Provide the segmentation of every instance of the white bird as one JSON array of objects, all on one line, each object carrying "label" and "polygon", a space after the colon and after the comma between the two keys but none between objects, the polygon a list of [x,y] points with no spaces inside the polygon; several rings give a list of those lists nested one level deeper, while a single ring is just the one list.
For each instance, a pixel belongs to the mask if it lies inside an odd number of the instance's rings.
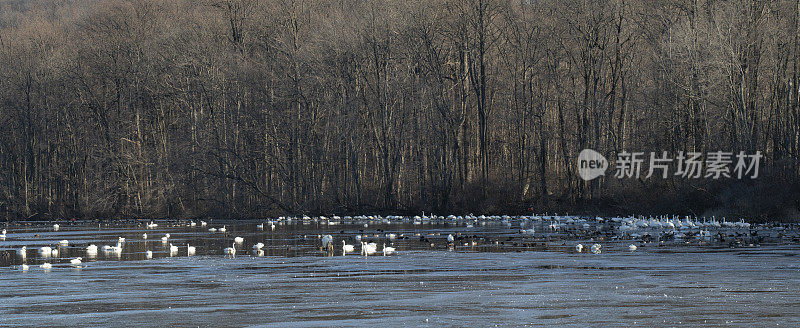
[{"label": "white bird", "polygon": [[170,238],[170,234],[168,233],[166,234],[162,237],[161,238],[162,242],[166,243],[169,239]]},{"label": "white bird", "polygon": [[57,249],[52,249],[51,254],[52,257],[58,257],[59,253],[59,250]]},{"label": "white bird", "polygon": [[196,223],[194,221],[190,221],[189,225],[192,227],[196,226]]},{"label": "white bird", "polygon": [[40,268],[45,269],[43,270],[48,270],[52,268],[52,265],[49,263],[44,263],[40,265]]},{"label": "white bird", "polygon": [[452,234],[449,234],[447,237],[447,239],[448,243],[452,243],[454,242],[454,238]]},{"label": "white bird", "polygon": [[82,262],[82,258],[80,257],[76,257],[78,258],[72,259],[71,258],[70,262],[72,266],[77,266],[81,264]]},{"label": "white bird", "polygon": [[223,227],[218,229],[219,232],[226,232],[227,230],[225,224]]},{"label": "white bird", "polygon": [[342,241],[343,244],[342,249],[344,253],[347,253],[354,252],[354,245],[345,244],[347,243],[343,240]]},{"label": "white bird", "polygon": [[118,237],[118,243],[123,243],[125,242],[125,238],[123,237]]},{"label": "white bird", "polygon": [[169,252],[171,256],[178,253],[178,247],[171,244],[169,244]]},{"label": "white bird", "polygon": [[631,252],[636,251],[638,247],[636,245],[632,244],[628,246],[628,247]]},{"label": "white bird", "polygon": [[324,248],[328,248],[332,246],[333,238],[331,235],[327,235],[323,236],[321,241],[322,243],[322,247]]},{"label": "white bird", "polygon": [[393,247],[387,247],[384,242],[383,247],[383,255],[385,256],[394,253],[396,249]]},{"label": "white bird", "polygon": [[270,224],[270,226],[271,230],[275,230],[276,227],[274,223]]},{"label": "white bird", "polygon": [[57,231],[61,228],[60,227],[58,224],[54,224],[53,226],[53,230],[56,231]]},{"label": "white bird", "polygon": [[224,249],[224,253],[228,255],[235,255],[236,251],[235,247],[235,243],[233,243],[232,246]]},{"label": "white bird", "polygon": [[20,257],[25,258],[27,255],[27,248],[26,246],[22,246],[21,248],[17,250],[17,253]]},{"label": "white bird", "polygon": [[50,257],[52,254],[52,248],[46,246],[44,247],[39,248],[38,253],[39,251],[40,256],[45,257]]},{"label": "white bird", "polygon": [[238,237],[238,236],[234,238],[234,242],[238,244],[242,244],[244,241],[245,240],[241,237]]},{"label": "white bird", "polygon": [[195,254],[196,252],[196,247],[191,245],[187,244],[187,256],[191,256]]},{"label": "white bird", "polygon": [[593,244],[591,247],[591,252],[595,254],[600,254],[601,252],[601,247],[603,247],[599,244]]},{"label": "white bird", "polygon": [[96,245],[92,244],[90,244],[90,245],[86,247],[86,250],[87,254],[96,254],[98,250],[98,248]]},{"label": "white bird", "polygon": [[255,250],[261,250],[264,246],[264,244],[260,242],[255,244],[251,247]]},{"label": "white bird", "polygon": [[69,244],[68,240],[61,240],[59,243],[60,246],[68,246]]},{"label": "white bird", "polygon": [[578,244],[575,246],[575,250],[579,253],[581,253],[584,247],[582,244]]},{"label": "white bird", "polygon": [[142,235],[142,239],[146,239],[145,240],[148,238],[147,233],[143,233]]},{"label": "white bird", "polygon": [[371,255],[377,252],[377,244],[375,243],[369,243],[363,242],[361,243],[362,247],[362,254],[367,255]]},{"label": "white bird", "polygon": [[153,252],[149,250],[147,251],[146,251],[145,255],[146,259],[151,259],[153,256]]},{"label": "white bird", "polygon": [[151,221],[150,223],[145,226],[148,228],[155,228],[159,225]]},{"label": "white bird", "polygon": [[215,232],[218,230],[215,228],[209,228],[208,231],[211,232]]},{"label": "white bird", "polygon": [[208,224],[204,221],[201,221],[201,226],[204,227]]},{"label": "white bird", "polygon": [[20,266],[20,270],[24,271],[28,271],[29,270],[29,266],[26,264],[21,264]]},{"label": "white bird", "polygon": [[[108,246],[108,251],[113,253],[117,255],[121,255],[122,251],[122,247],[121,243],[118,242],[116,246]],[[105,245],[104,247],[104,251],[106,249]]]}]

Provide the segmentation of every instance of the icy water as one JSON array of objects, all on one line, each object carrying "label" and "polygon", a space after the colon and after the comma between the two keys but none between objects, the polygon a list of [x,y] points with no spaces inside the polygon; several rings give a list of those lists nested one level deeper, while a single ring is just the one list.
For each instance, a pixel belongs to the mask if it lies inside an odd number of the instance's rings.
[{"label": "icy water", "polygon": [[[257,230],[255,224],[226,224],[227,233],[207,232],[208,227],[222,227],[216,222],[206,227],[155,227],[64,225],[57,232],[48,227],[9,227],[7,239],[0,242],[0,326],[114,326],[241,327],[418,326],[422,327],[467,326],[473,327],[566,326],[800,326],[800,247],[788,243],[735,248],[707,245],[640,246],[636,252],[627,251],[627,242],[603,242],[602,254],[575,253],[573,247],[578,241],[545,241],[544,235],[526,244],[498,223],[472,227],[450,224],[372,224],[365,228],[361,223],[335,225],[307,224],[278,225],[275,229]],[[121,256],[99,252],[96,258],[86,257],[87,244],[115,245],[118,237],[126,237]],[[351,238],[358,233],[379,244],[376,256],[360,256],[358,243]],[[55,258],[41,258],[36,251],[39,246],[54,246],[64,238],[71,243]],[[446,235],[459,233],[477,240],[476,245],[447,247]],[[332,255],[320,250],[319,234],[332,233],[336,246]],[[234,258],[222,254],[237,235],[245,238]],[[341,239],[356,246],[356,252],[342,256]],[[397,248],[396,253],[383,257],[380,252],[385,241]],[[249,250],[257,241],[265,244],[263,255]],[[186,243],[198,247],[196,256],[186,256]],[[69,258],[84,257],[80,267],[70,266]],[[29,247],[24,260],[15,254],[22,245]],[[169,255],[168,243],[180,246],[178,254]],[[387,231],[398,234],[395,241],[384,238]],[[53,263],[52,270],[38,267],[43,262]],[[153,251],[153,259],[145,259],[145,250]],[[161,243],[165,232],[171,235],[167,243]],[[23,262],[29,264],[29,271],[19,270]]]}]

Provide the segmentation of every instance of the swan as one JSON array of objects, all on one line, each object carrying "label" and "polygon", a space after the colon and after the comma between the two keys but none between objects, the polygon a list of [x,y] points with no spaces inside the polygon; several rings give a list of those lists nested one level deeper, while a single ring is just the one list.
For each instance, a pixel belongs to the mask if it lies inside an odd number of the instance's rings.
[{"label": "swan", "polygon": [[29,266],[26,264],[21,264],[20,266],[20,270],[23,271],[27,271],[29,270]]},{"label": "swan", "polygon": [[69,241],[67,240],[62,240],[59,242],[59,246],[67,246],[69,245]]},{"label": "swan", "polygon": [[211,232],[215,232],[218,230],[215,228],[209,228],[208,231]]},{"label": "swan", "polygon": [[235,255],[236,251],[235,247],[235,243],[233,243],[232,246],[224,249],[224,253],[228,255]]},{"label": "swan", "polygon": [[173,245],[170,242],[169,246],[169,250],[170,256],[171,256],[178,253],[178,247]]},{"label": "swan", "polygon": [[44,263],[40,265],[40,268],[45,269],[43,270],[48,270],[52,268],[52,265],[49,263]]},{"label": "swan", "polygon": [[631,252],[636,251],[638,247],[636,245],[632,244],[628,246],[628,247]]},{"label": "swan", "polygon": [[347,253],[354,252],[354,245],[348,245],[343,239],[342,242],[343,244],[342,249],[344,253]]},{"label": "swan", "polygon": [[77,266],[81,264],[82,262],[82,258],[80,257],[78,257],[70,260],[70,264],[73,266]]},{"label": "swan", "polygon": [[600,254],[601,252],[601,247],[603,247],[599,244],[593,244],[590,249],[592,253],[596,254]]},{"label": "swan", "polygon": [[161,238],[162,242],[166,243],[169,239],[170,238],[170,234],[168,233],[166,234],[162,237]]},{"label": "swan", "polygon": [[147,233],[143,233],[142,235],[142,239],[146,239],[145,240],[148,238]]},{"label": "swan", "polygon": [[363,242],[361,243],[362,247],[362,253],[365,255],[371,255],[377,252],[377,244],[373,242],[374,243],[369,243]]},{"label": "swan", "polygon": [[387,247],[384,242],[383,247],[383,255],[385,256],[394,253],[396,249],[394,248],[396,247]]},{"label": "swan", "polygon": [[258,243],[253,245],[252,248],[255,250],[261,250],[264,246],[264,244],[260,242]]},{"label": "swan", "polygon": [[196,247],[194,246],[192,246],[187,243],[187,256],[190,256],[195,255],[196,251]]},{"label": "swan", "polygon": [[53,226],[53,230],[56,231],[58,231],[60,228],[59,224],[54,224]]},{"label": "swan", "polygon": [[50,247],[44,246],[46,247],[43,247],[39,248],[39,254],[43,257],[48,257],[52,256],[52,251],[54,250]]},{"label": "swan", "polygon": [[98,250],[98,248],[96,245],[92,244],[90,244],[90,245],[86,247],[86,250],[87,254],[96,254]]},{"label": "swan", "polygon": [[17,250],[17,253],[20,257],[25,258],[27,255],[27,248],[26,246],[22,246],[21,248]]},{"label": "swan", "polygon": [[225,225],[223,225],[223,227],[218,229],[219,232],[226,232],[227,230]]},{"label": "swan", "polygon": [[326,235],[322,237],[322,247],[326,249],[332,249],[333,247],[332,242],[333,244],[333,237],[330,235]]},{"label": "swan", "polygon": [[150,221],[150,223],[145,226],[148,228],[155,228],[159,225],[157,224],[152,221]]},{"label": "swan", "polygon": [[242,244],[244,241],[245,240],[241,237],[238,237],[238,236],[234,238],[234,242],[238,244]]},{"label": "swan", "polygon": [[577,244],[575,247],[576,252],[581,253],[584,247],[582,244]]},{"label": "swan", "polygon": [[145,255],[146,259],[151,259],[153,256],[153,252],[149,250],[147,251],[146,251]]}]

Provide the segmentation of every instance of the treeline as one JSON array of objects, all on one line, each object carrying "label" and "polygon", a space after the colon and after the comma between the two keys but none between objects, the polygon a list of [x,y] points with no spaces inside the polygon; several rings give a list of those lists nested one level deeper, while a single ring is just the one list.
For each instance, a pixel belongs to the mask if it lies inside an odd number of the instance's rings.
[{"label": "treeline", "polygon": [[[409,212],[464,213],[510,212],[673,213],[784,219],[800,216],[800,3],[786,0],[537,1],[475,0],[32,0],[0,2],[0,213],[7,219],[46,217],[255,217],[285,213]],[[615,179],[611,175],[586,183],[577,176],[576,157],[586,147],[611,155],[623,150],[662,152],[761,151],[763,155],[759,179]]]}]

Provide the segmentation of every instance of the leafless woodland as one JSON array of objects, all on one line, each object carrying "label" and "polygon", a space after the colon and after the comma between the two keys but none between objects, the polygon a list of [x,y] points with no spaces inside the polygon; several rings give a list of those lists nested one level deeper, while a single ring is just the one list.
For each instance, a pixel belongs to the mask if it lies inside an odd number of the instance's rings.
[{"label": "leafless woodland", "polygon": [[[800,217],[800,2],[751,0],[542,1],[470,0],[13,0],[0,2],[0,215],[9,220],[36,218],[201,217],[257,217],[287,213],[413,212],[458,213],[520,212],[682,214],[743,216],[755,219],[783,219]],[[587,183],[576,176],[576,155],[586,147],[609,153],[622,151],[761,151],[764,155],[759,179],[615,179],[609,176]]]}]

